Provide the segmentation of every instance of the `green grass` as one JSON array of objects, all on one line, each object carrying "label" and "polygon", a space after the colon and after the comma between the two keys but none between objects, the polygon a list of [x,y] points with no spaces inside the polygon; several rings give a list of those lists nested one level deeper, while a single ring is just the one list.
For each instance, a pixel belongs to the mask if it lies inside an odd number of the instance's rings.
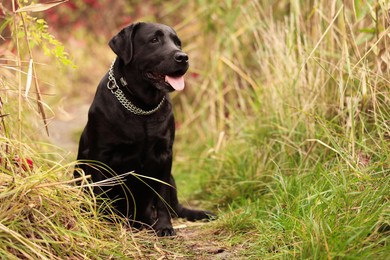
[{"label": "green grass", "polygon": [[[153,1],[158,10],[165,10],[154,20],[173,25],[177,30],[191,59],[186,92],[173,94],[178,127],[175,148],[174,170],[181,198],[188,204],[211,209],[218,213],[219,219],[201,229],[205,233],[194,240],[223,241],[224,247],[235,253],[231,256],[254,259],[387,259],[390,254],[389,236],[390,216],[390,149],[389,44],[389,5],[383,1],[289,1],[204,1],[186,0],[176,4]],[[67,184],[73,164],[53,147],[35,142],[42,137],[31,125],[34,117],[25,114],[21,123],[16,118],[20,105],[10,97],[4,107],[11,116],[4,119],[9,131],[2,140],[2,146],[10,145],[11,152],[2,151],[2,158],[11,158],[14,153],[34,160],[34,170],[26,172],[3,162],[0,189],[0,256],[6,258],[25,256],[55,258],[72,257],[102,258],[180,256],[192,258],[202,255],[182,240],[158,240],[147,235],[130,233],[119,218],[113,225],[105,222],[90,196]],[[50,72],[42,75],[47,82],[55,82],[55,92],[70,98],[80,91],[65,86],[79,86],[83,82],[91,82],[91,87],[82,92],[93,94],[93,77],[87,73],[92,68],[99,73],[106,70],[110,62],[109,57],[99,57],[99,62],[86,61],[83,67],[75,70],[64,69],[52,79]],[[17,97],[18,84],[14,74],[1,67],[7,74],[3,85],[12,90],[8,95]],[[16,130],[20,127],[27,133],[20,141]],[[77,49],[80,59],[86,59],[89,55]],[[61,81],[61,73],[74,75]],[[84,244],[91,245],[86,251]]]},{"label": "green grass", "polygon": [[[389,106],[388,70],[382,71],[378,64],[385,61],[378,56],[379,50],[388,50],[388,39],[383,35],[388,18],[385,7],[373,1],[366,5],[343,6],[341,2],[305,4],[301,1],[291,1],[290,6],[280,1],[272,7],[252,1],[242,1],[240,7],[229,5],[227,1],[214,6],[225,10],[221,12],[210,10],[211,19],[204,20],[212,31],[198,46],[207,45],[213,59],[198,63],[209,66],[202,71],[201,83],[191,89],[191,97],[197,105],[179,115],[197,115],[196,119],[191,118],[189,130],[179,130],[179,135],[185,142],[178,153],[201,154],[202,163],[191,161],[203,180],[201,198],[215,202],[222,214],[217,226],[237,243],[250,244],[242,254],[254,258],[289,258],[320,259],[324,258],[385,259],[390,254],[389,233],[379,232],[380,227],[389,225]],[[194,138],[204,140],[203,154],[190,147],[198,142]],[[378,15],[376,20],[371,16],[374,11]]]}]

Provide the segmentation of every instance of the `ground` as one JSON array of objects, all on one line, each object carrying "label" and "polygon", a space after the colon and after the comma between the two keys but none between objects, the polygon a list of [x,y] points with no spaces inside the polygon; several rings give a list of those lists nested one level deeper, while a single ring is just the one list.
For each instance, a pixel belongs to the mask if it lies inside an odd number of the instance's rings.
[{"label": "ground", "polygon": [[[177,236],[173,239],[167,239],[166,248],[168,251],[173,250],[167,247],[180,249],[180,253],[173,253],[179,259],[188,259],[188,258],[205,260],[210,259],[241,259],[238,255],[239,249],[238,247],[233,247],[226,245],[226,241],[223,240],[222,237],[215,233],[216,231],[211,228],[208,228],[207,225],[213,225],[209,223],[199,223],[185,222],[181,220],[174,221],[174,226],[177,232]],[[166,258],[170,258],[168,254]]]}]

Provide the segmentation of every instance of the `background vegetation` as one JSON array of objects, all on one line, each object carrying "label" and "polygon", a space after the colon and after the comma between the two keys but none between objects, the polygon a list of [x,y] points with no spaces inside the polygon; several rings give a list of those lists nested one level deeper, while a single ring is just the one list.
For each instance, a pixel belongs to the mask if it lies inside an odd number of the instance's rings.
[{"label": "background vegetation", "polygon": [[[106,224],[92,198],[72,185],[71,172],[75,155],[48,144],[41,118],[46,122],[63,110],[77,112],[81,104],[91,101],[98,81],[107,69],[113,56],[105,43],[122,25],[139,19],[170,24],[176,29],[191,60],[185,92],[173,94],[178,131],[175,146],[174,172],[182,199],[193,205],[200,204],[219,213],[219,220],[199,228],[202,235],[191,238],[222,241],[220,246],[229,258],[258,259],[278,258],[327,259],[386,259],[390,253],[389,239],[390,229],[390,166],[389,29],[390,21],[388,0],[363,1],[239,0],[212,1],[188,0],[174,2],[153,1],[116,1],[114,6],[108,1],[70,1],[43,12],[12,12],[17,6],[2,5],[0,60],[1,107],[0,254],[2,258],[154,258],[165,257],[215,259],[221,251],[194,250],[179,240],[159,240],[142,232],[134,234],[126,228],[122,219]],[[24,97],[29,70],[31,74],[33,89]],[[19,1],[19,7],[30,5],[30,1]],[[34,60],[35,68],[29,69],[29,59]]]}]

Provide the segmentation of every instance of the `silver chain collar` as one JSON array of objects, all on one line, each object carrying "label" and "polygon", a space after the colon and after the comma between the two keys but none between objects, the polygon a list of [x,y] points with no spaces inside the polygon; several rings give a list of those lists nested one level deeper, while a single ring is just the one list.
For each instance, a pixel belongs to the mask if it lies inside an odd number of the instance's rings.
[{"label": "silver chain collar", "polygon": [[[123,92],[119,87],[115,79],[113,71],[115,60],[114,60],[111,65],[109,72],[108,78],[107,87],[116,97],[121,104],[129,111],[136,115],[149,115],[155,113],[162,105],[165,100],[165,95],[155,109],[146,111],[141,109],[136,106],[126,98]],[[126,84],[123,85],[127,85],[126,81],[122,78],[120,80]]]}]

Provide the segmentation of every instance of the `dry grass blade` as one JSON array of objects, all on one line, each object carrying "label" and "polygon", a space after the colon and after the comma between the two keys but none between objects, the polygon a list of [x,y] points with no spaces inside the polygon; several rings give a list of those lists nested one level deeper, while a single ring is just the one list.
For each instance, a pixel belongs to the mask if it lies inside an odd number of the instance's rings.
[{"label": "dry grass blade", "polygon": [[58,5],[68,1],[69,0],[59,0],[57,1],[52,1],[44,3],[32,4],[20,8],[15,11],[16,13],[25,12],[39,12],[47,10]]},{"label": "dry grass blade", "polygon": [[383,39],[386,39],[386,37],[389,37],[390,27],[389,27],[383,32],[382,32],[380,36],[377,40],[370,48],[361,58],[353,67],[352,70],[355,70],[358,65],[363,61],[364,61],[369,54],[376,48],[377,48],[379,43],[383,41]]},{"label": "dry grass blade", "polygon": [[28,248],[33,252],[41,259],[49,259],[43,254],[49,255],[51,254],[46,250],[41,248],[38,249],[34,243],[33,243],[28,239],[24,237],[18,233],[8,228],[2,224],[0,222],[0,230],[5,233],[10,235]]},{"label": "dry grass blade", "polygon": [[[44,108],[42,104],[42,97],[39,85],[37,74],[35,67],[35,63],[33,61],[32,64],[32,71],[34,75],[34,81],[36,89],[37,100],[38,110],[42,117],[42,118],[47,135],[49,136],[48,122]],[[20,16],[22,20],[25,38],[25,39],[28,44],[27,43],[30,59],[32,62],[33,60],[33,54],[31,48],[31,44],[29,43],[27,27],[26,26],[25,19],[22,13]]]},{"label": "dry grass blade", "polygon": [[251,86],[253,89],[257,89],[257,87],[258,87],[256,83],[251,77],[251,76],[246,73],[240,68],[227,58],[225,56],[221,56],[220,59],[222,61],[234,71],[242,78],[248,82]]},{"label": "dry grass blade", "polygon": [[300,73],[304,68],[307,64],[310,59],[318,48],[321,43],[332,27],[339,16],[344,7],[343,4],[339,9],[335,16],[334,16],[332,20],[324,32],[321,36],[321,37],[318,41],[315,46],[309,54],[304,63],[303,63],[299,72]]},{"label": "dry grass blade", "polygon": [[34,187],[36,188],[41,188],[54,187],[60,185],[64,185],[76,183],[80,181],[86,180],[91,178],[91,175],[86,175],[88,176],[76,178],[71,180],[59,182],[48,183],[46,184],[41,184]]},{"label": "dry grass blade", "polygon": [[[114,176],[110,178],[105,179],[101,181],[96,182],[80,186],[83,187],[102,187],[107,186],[107,187],[111,186],[120,185],[124,182],[126,181],[126,177],[133,174],[133,172],[129,172],[129,173],[122,174]],[[83,177],[82,179],[84,179]]]}]

